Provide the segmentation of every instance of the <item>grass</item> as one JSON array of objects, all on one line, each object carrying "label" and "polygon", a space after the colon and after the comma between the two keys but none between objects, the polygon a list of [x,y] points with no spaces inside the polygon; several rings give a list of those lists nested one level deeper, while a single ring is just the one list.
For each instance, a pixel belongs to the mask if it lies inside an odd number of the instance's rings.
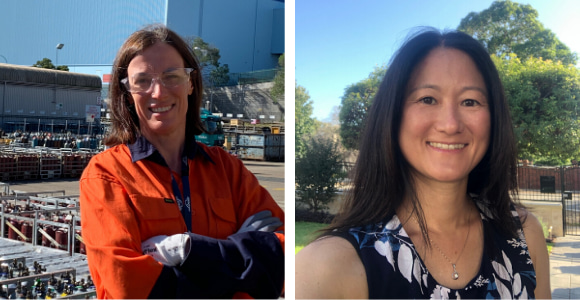
[{"label": "grass", "polygon": [[549,255],[550,254],[552,253],[552,249],[554,244],[555,243],[547,242],[547,247]]},{"label": "grass", "polygon": [[295,254],[299,252],[303,248],[317,236],[316,231],[323,228],[327,226],[327,224],[316,223],[310,222],[296,222],[295,227]]}]

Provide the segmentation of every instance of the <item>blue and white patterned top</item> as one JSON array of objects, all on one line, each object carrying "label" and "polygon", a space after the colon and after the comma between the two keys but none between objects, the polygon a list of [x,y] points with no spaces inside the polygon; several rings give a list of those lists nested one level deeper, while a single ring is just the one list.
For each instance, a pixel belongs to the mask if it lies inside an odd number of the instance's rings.
[{"label": "blue and white patterned top", "polygon": [[484,205],[476,201],[481,215],[484,233],[484,250],[480,269],[477,275],[462,289],[451,289],[440,285],[431,275],[420,258],[411,240],[405,231],[398,217],[394,215],[385,222],[359,227],[352,228],[347,232],[340,232],[336,231],[330,234],[345,238],[351,242],[359,254],[366,271],[369,293],[369,298],[419,298],[442,299],[496,299],[500,298],[519,299],[534,298],[534,292],[536,285],[536,276],[517,212],[512,205],[512,213],[519,227],[518,232],[519,238],[507,238],[496,229],[489,220],[491,215]]}]

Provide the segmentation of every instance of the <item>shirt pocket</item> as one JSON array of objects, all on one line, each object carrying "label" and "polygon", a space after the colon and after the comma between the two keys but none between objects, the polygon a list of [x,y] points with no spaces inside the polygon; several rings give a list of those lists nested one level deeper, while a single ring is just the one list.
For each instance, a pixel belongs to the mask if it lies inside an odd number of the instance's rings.
[{"label": "shirt pocket", "polygon": [[138,220],[138,224],[141,234],[141,239],[145,240],[151,237],[159,235],[167,235],[167,236],[187,231],[183,218],[174,199],[148,196],[137,194],[132,194],[130,198],[137,212]]},{"label": "shirt pocket", "polygon": [[237,217],[235,211],[234,206],[231,199],[222,197],[218,197],[210,199],[210,205],[214,221],[210,220],[210,224],[211,236],[220,239],[224,239],[233,234],[237,231]]}]

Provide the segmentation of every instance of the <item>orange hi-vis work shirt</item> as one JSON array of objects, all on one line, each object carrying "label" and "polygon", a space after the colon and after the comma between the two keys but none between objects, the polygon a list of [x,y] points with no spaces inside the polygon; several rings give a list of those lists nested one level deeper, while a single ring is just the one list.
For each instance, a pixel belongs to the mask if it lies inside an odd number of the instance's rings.
[{"label": "orange hi-vis work shirt", "polygon": [[[136,145],[117,145],[93,157],[84,171],[80,181],[80,198],[82,235],[86,246],[88,263],[99,298],[147,298],[155,287],[159,290],[159,285],[169,281],[160,279],[163,270],[168,268],[151,257],[142,253],[141,243],[149,238],[160,235],[170,235],[187,232],[187,228],[172,189],[172,174],[183,192],[180,174],[171,171],[165,164],[146,157],[154,150],[153,156],[161,157],[143,137],[137,141],[144,145],[145,158],[136,160],[131,150]],[[193,140],[192,147],[186,147],[189,169],[189,179],[191,198],[191,214],[192,232],[202,236],[218,239],[226,239],[235,234],[246,219],[260,211],[269,210],[284,223],[284,213],[251,172],[247,170],[241,161],[218,147],[208,147]],[[284,236],[279,233],[270,233],[280,246],[279,250],[260,252],[260,256],[269,256],[282,263],[280,272],[284,273],[283,258]],[[276,231],[283,232],[284,225]]]}]

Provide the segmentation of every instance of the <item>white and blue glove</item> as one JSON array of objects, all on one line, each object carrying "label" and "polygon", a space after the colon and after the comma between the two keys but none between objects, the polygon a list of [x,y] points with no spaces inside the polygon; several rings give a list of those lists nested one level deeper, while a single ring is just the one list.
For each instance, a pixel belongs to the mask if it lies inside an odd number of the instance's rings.
[{"label": "white and blue glove", "polygon": [[[169,236],[163,235],[152,237],[142,243],[142,253],[153,257],[157,261],[169,267],[181,266],[190,253],[191,245],[190,235],[185,234],[177,234]],[[283,224],[278,217],[273,217],[271,211],[265,210],[255,214],[246,219],[240,228],[237,233],[250,232],[250,231],[273,232]]]},{"label": "white and blue glove", "polygon": [[153,237],[143,242],[141,246],[143,254],[151,256],[157,261],[165,265],[173,267],[180,266],[189,254],[191,246],[189,234],[176,234],[171,236],[161,235]]}]

